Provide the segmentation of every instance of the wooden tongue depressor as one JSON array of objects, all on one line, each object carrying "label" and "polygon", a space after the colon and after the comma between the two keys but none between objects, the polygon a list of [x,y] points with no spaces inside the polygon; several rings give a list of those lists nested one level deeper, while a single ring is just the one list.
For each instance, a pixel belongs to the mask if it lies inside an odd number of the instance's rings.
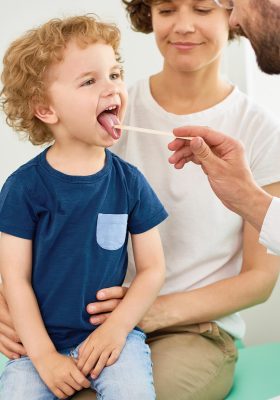
[{"label": "wooden tongue depressor", "polygon": [[167,132],[149,129],[137,127],[122,125],[114,125],[114,128],[123,130],[134,131],[138,132],[154,134],[154,135],[171,136],[175,139],[177,138],[184,139],[190,141],[194,138],[190,137],[178,137],[174,136],[171,132]]}]

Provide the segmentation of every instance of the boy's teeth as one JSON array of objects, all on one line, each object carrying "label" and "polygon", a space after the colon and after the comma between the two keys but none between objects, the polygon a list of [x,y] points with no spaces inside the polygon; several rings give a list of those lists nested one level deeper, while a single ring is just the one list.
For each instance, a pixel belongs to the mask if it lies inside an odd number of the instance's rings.
[{"label": "boy's teeth", "polygon": [[116,106],[111,106],[106,109],[107,110],[111,110],[116,109]]}]

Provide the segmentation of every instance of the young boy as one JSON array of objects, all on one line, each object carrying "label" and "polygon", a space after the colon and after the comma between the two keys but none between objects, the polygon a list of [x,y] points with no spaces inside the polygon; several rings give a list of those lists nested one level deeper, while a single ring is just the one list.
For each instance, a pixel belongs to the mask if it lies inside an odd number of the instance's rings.
[{"label": "young boy", "polygon": [[[112,127],[123,118],[127,97],[123,81],[118,52],[119,32],[115,26],[99,22],[89,15],[61,20],[55,19],[27,33],[12,44],[4,57],[3,85],[2,98],[8,123],[18,131],[25,131],[33,144],[54,143],[38,156],[21,167],[7,179],[0,196],[0,264],[4,290],[15,327],[29,356],[9,361],[1,378],[0,398],[6,400],[67,398],[83,388],[90,387],[97,392],[97,399],[120,400],[155,399],[149,347],[145,344],[145,334],[135,327],[155,299],[164,279],[164,258],[157,227],[168,215],[141,173],[134,167],[115,156],[107,150],[121,134]],[[101,326],[94,331],[85,308],[88,303],[94,301],[96,292],[101,288],[122,285],[126,273],[128,231],[131,236],[137,270],[136,276],[124,299]]]}]

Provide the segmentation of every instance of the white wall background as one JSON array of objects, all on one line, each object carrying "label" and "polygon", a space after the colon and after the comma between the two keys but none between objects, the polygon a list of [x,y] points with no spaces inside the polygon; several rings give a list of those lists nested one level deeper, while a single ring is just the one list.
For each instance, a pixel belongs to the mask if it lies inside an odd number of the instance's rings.
[{"label": "white wall background", "polygon": [[[122,30],[122,44],[121,51],[124,61],[126,81],[128,85],[159,70],[161,66],[161,59],[154,43],[153,36],[135,33],[130,28],[123,9],[119,0],[63,0],[49,1],[27,0],[21,2],[17,0],[11,0],[7,1],[1,0],[0,31],[0,59],[2,60],[5,51],[10,42],[26,30],[36,26],[50,18],[82,14],[93,12],[97,14],[108,22],[116,22]],[[223,62],[223,71],[229,78],[258,102],[279,115],[280,109],[279,105],[280,77],[269,77],[261,73],[256,66],[254,54],[246,41],[240,43],[233,43],[226,52]],[[280,283],[267,303],[242,312],[248,327],[246,339],[246,344],[253,344],[280,340],[280,319],[278,311],[280,302]],[[34,147],[28,142],[19,141],[17,136],[6,124],[2,113],[0,119],[0,187],[11,172],[41,151],[39,147]]]}]

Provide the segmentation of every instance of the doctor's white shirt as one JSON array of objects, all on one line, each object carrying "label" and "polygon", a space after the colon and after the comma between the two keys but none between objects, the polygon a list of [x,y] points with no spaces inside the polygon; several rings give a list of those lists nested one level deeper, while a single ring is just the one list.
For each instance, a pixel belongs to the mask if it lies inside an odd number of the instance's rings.
[{"label": "doctor's white shirt", "polygon": [[266,247],[275,254],[280,255],[280,198],[274,197],[266,215],[264,220],[259,239],[260,243]]}]

